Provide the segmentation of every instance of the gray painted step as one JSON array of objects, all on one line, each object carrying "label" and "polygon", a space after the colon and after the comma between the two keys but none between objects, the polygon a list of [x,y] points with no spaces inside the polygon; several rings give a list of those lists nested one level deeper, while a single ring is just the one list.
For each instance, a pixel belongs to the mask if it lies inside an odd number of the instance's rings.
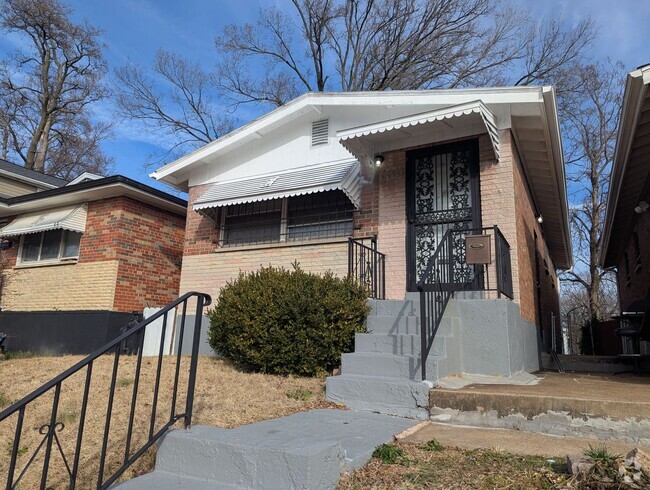
[{"label": "gray painted step", "polygon": [[[410,356],[380,353],[370,353],[356,352],[342,354],[341,374],[396,378],[407,380],[417,380],[421,379],[421,369],[419,356]],[[437,380],[437,362],[440,358],[430,354],[427,360],[427,378],[433,380]]]},{"label": "gray painted step", "polygon": [[327,398],[332,401],[345,404],[349,408],[415,418],[416,419],[427,419],[429,415],[428,409],[429,391],[432,385],[429,383],[404,379],[366,376],[350,375],[343,374],[338,376],[328,377],[326,381]]},{"label": "gray painted step", "polygon": [[212,490],[245,490],[245,487],[217,484],[213,481],[198,479],[185,476],[185,477],[157,470],[153,472],[116,485],[111,486],[111,489],[120,490],[166,490],[171,489]]},{"label": "gray painted step", "polygon": [[[156,470],[153,475],[133,480],[131,488],[148,488],[138,486],[139,481],[161,483],[156,489],[179,488],[177,484],[197,482],[197,487],[190,486],[185,488],[290,489],[334,489],[342,471],[357,469],[369,461],[375,448],[382,443],[390,442],[395,434],[415,425],[416,421],[377,414],[329,409],[311,411],[231,429],[195,426],[188,430],[172,430],[163,438],[157,453]],[[209,481],[212,486],[200,486]]]},{"label": "gray painted step", "polygon": [[383,334],[394,334],[415,335],[420,333],[420,324],[418,316],[397,316],[369,315],[367,321],[367,329],[369,332]]},{"label": "gray painted step", "polygon": [[419,303],[409,300],[369,300],[368,303],[371,307],[370,316],[414,316],[419,314]]},{"label": "gray painted step", "polygon": [[[367,333],[355,333],[355,353],[387,353],[396,355],[419,356],[421,351],[421,339],[420,335],[402,335]],[[430,355],[441,357],[446,354],[446,342],[444,336],[434,342],[430,351]]]}]

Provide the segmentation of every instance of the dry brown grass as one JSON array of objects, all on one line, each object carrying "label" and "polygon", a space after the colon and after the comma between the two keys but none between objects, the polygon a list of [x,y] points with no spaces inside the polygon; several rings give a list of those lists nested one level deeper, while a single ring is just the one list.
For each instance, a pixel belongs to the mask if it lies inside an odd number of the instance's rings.
[{"label": "dry brown grass", "polygon": [[398,458],[398,464],[386,464],[375,458],[365,466],[351,475],[344,475],[339,482],[338,490],[376,490],[453,489],[555,489],[566,488],[569,478],[566,472],[565,458],[552,459],[535,456],[519,456],[490,449],[464,450],[452,447],[446,447],[436,451],[428,451],[414,445],[397,443],[395,447],[403,451],[403,457]]},{"label": "dry brown grass", "polygon": [[[324,379],[284,377],[242,372],[226,362],[208,357],[200,357],[195,394],[193,423],[228,428],[331,405],[324,398]],[[80,459],[79,488],[93,487],[96,483],[114,356],[107,355],[95,360]],[[77,356],[41,357],[0,361],[0,404],[8,405],[26,395],[79,360]],[[122,356],[120,360],[108,442],[106,475],[112,474],[123,461],[136,361],[135,356]],[[57,419],[66,426],[59,434],[62,446],[68,460],[72,464],[79,423],[85,376],[85,371],[81,371],[63,383]],[[132,444],[131,454],[142,445],[148,434],[151,415],[157,358],[143,358]],[[28,408],[25,414],[16,477],[36,449],[42,437],[38,431],[40,426],[49,422],[53,393],[47,393],[39,402]],[[175,357],[164,357],[156,421],[154,431],[161,427],[170,417]],[[7,475],[17,416],[13,416],[0,423],[0,475]],[[52,488],[65,488],[67,482],[64,463],[54,448],[48,485]],[[176,413],[182,413],[184,408],[189,358],[182,358]],[[151,451],[136,462],[125,474],[126,478],[150,471],[153,466],[155,453]],[[21,482],[21,488],[31,488],[39,481],[43,458],[43,450]],[[287,392],[302,393],[301,397],[287,396]]]}]

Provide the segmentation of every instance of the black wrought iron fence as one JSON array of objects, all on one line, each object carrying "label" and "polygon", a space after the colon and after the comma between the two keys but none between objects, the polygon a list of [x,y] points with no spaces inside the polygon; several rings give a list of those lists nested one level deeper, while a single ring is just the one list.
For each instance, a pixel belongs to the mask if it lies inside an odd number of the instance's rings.
[{"label": "black wrought iron fence", "polygon": [[[191,426],[203,309],[211,303],[210,295],[191,291],[131,328],[28,395],[0,412],[0,431],[4,434],[13,432],[13,439],[8,447],[9,459],[6,476],[6,488],[70,488],[85,487],[108,488],[170,428],[182,419],[184,428]],[[157,321],[162,322],[156,356],[145,362],[148,372],[146,379],[148,385],[143,387],[143,351],[146,327]],[[188,310],[196,300],[191,355],[182,359],[181,353]],[[92,463],[82,460],[83,451],[93,451],[88,432],[99,430],[101,434],[99,452],[92,462],[97,468],[90,473],[86,466]],[[176,356],[165,356],[165,341],[172,322],[177,326],[179,343]],[[169,402],[169,416],[161,412],[161,385],[164,357],[168,363],[165,400]],[[84,390],[77,407],[71,408],[71,400],[66,398],[65,411],[61,405],[62,398],[82,385]],[[125,374],[119,361],[128,357],[136,363],[133,376],[118,378],[118,373]],[[111,437],[112,424],[116,418],[120,418],[115,424],[125,434],[124,439]],[[107,387],[95,379],[104,374],[100,370],[110,368],[110,381]],[[104,410],[89,412],[89,404],[96,406],[99,399]],[[125,403],[115,407],[116,395],[123,396]],[[103,355],[112,355],[112,363],[104,363]],[[70,417],[76,422],[74,429],[67,427]],[[128,416],[117,411],[127,406]],[[142,434],[135,443],[134,435],[137,430]],[[40,436],[37,440],[30,432],[37,431]],[[45,420],[38,418],[39,413],[46,413]],[[51,474],[56,460],[56,475]]]},{"label": "black wrought iron fence", "polygon": [[366,245],[360,240],[349,238],[348,247],[348,276],[353,278],[359,283],[365,286],[373,299],[385,299],[385,254],[378,252],[377,247],[377,236],[370,237],[370,246]]}]

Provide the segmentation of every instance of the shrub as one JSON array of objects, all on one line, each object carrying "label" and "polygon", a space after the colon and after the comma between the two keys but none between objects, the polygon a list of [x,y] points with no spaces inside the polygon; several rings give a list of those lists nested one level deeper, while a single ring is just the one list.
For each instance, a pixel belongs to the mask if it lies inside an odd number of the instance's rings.
[{"label": "shrub", "polygon": [[364,288],[350,280],[337,278],[329,272],[321,276],[303,271],[296,262],[292,270],[267,266],[248,274],[240,273],[239,277],[222,288],[216,306],[207,313],[210,319],[209,344],[217,354],[254,370],[272,374],[309,376],[324,375],[340,364],[340,353],[352,351],[355,332],[365,332],[365,322],[369,309],[366,305],[367,294]]}]

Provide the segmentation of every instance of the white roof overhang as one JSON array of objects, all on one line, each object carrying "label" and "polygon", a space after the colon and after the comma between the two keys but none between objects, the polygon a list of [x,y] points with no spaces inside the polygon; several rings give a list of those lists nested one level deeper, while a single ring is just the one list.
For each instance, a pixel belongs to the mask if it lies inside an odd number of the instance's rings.
[{"label": "white roof overhang", "polygon": [[335,190],[342,190],[358,209],[360,202],[361,180],[360,164],[355,160],[348,160],[336,162],[302,167],[280,172],[214,183],[194,202],[193,209],[197,211],[237,204],[268,200],[313,193]]},{"label": "white roof overhang", "polygon": [[317,111],[322,107],[335,106],[388,106],[406,104],[413,105],[446,106],[466,103],[480,99],[487,105],[502,105],[509,106],[534,103],[538,102],[544,87],[524,86],[522,87],[502,87],[438,90],[393,91],[377,92],[341,92],[337,93],[319,92],[307,93],[206,145],[158,169],[150,175],[154,179],[163,181],[182,190],[187,190],[187,182],[191,167],[215,159],[262,137],[268,133],[310,112]]},{"label": "white roof overhang", "polygon": [[629,73],[627,77],[615,152],[611,173],[600,258],[600,264],[604,267],[617,266],[623,253],[623,248],[628,241],[637,215],[634,210],[641,200],[647,200],[650,193],[650,118],[650,65],[645,65]]},{"label": "white roof overhang", "polygon": [[436,139],[435,127],[446,129],[450,127],[459,135],[478,134],[487,133],[490,139],[495,159],[499,159],[499,135],[494,114],[479,100],[431,111],[383,121],[349,129],[338,131],[337,136],[340,143],[361,161],[372,167],[376,153],[406,146],[414,146],[427,143]]},{"label": "white roof overhang", "polygon": [[9,236],[15,236],[59,229],[83,233],[86,227],[87,209],[86,203],[73,206],[69,206],[50,210],[42,212],[32,213],[19,216],[6,226],[0,230],[0,235],[4,237]]}]

